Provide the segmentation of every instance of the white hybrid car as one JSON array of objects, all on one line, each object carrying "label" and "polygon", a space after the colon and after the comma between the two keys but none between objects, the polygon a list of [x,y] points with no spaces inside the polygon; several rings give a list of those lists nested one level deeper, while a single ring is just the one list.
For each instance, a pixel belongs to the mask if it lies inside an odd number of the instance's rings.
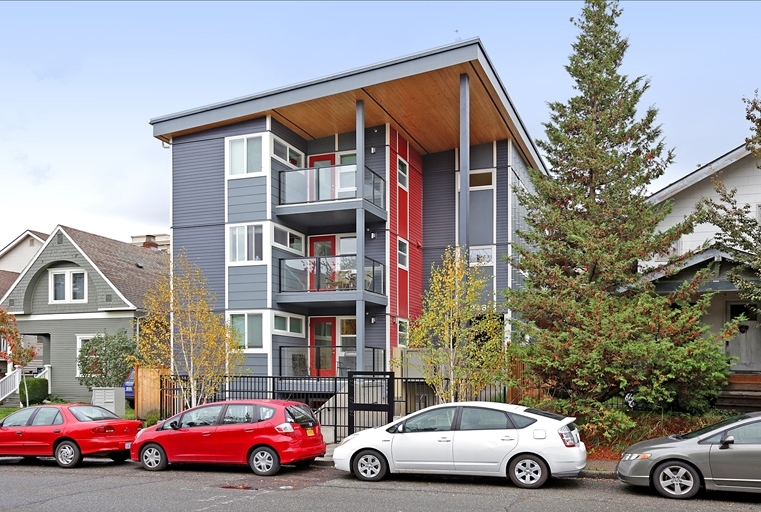
[{"label": "white hybrid car", "polygon": [[423,473],[457,475],[506,476],[519,488],[540,488],[552,476],[576,476],[586,467],[586,449],[573,422],[574,418],[516,405],[490,402],[459,402],[436,405],[401,418],[383,426],[358,432],[347,437],[334,449],[333,460],[337,469],[352,473],[361,480],[374,481],[382,479],[389,473]]}]

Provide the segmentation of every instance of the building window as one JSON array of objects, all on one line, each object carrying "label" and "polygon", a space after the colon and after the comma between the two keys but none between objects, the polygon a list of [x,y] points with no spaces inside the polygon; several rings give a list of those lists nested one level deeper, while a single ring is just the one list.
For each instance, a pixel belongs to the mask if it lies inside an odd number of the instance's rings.
[{"label": "building window", "polygon": [[263,261],[263,229],[261,225],[230,226],[229,249],[229,262],[236,262]]},{"label": "building window", "polygon": [[469,256],[470,266],[494,266],[494,247],[473,247],[469,249]]},{"label": "building window", "polygon": [[398,182],[400,186],[406,189],[408,188],[408,166],[406,162],[400,158],[398,160]]},{"label": "building window", "polygon": [[276,226],[274,226],[274,233],[273,240],[274,244],[298,253],[302,256],[304,253],[304,236],[300,234],[290,230]]},{"label": "building window", "polygon": [[295,168],[304,168],[304,154],[288,144],[278,139],[273,138],[273,155],[282,161],[287,163]]},{"label": "building window", "polygon": [[79,268],[75,269],[55,269],[49,271],[49,303],[83,303],[87,301],[87,285],[86,272]]},{"label": "building window", "polygon": [[276,334],[294,335],[302,338],[304,334],[304,318],[299,316],[293,316],[288,314],[274,313],[273,330]]},{"label": "building window", "polygon": [[398,264],[400,267],[407,268],[408,266],[408,242],[400,238],[398,240]]},{"label": "building window", "polygon": [[409,328],[409,321],[405,319],[397,319],[398,329],[398,346],[408,346]]},{"label": "building window", "polygon": [[74,360],[76,371],[76,377],[81,377],[83,376],[80,370],[79,364],[78,363],[79,359],[79,355],[83,344],[91,340],[96,335],[76,335],[76,347],[75,362]]},{"label": "building window", "polygon": [[263,348],[263,325],[262,314],[231,314],[230,319],[231,325],[239,336],[240,343],[244,349],[259,349]]},{"label": "building window", "polygon": [[345,319],[340,319],[339,323],[340,327],[339,335],[340,339],[339,345],[344,353],[348,352],[352,353],[356,353],[356,337],[357,333],[356,328],[356,318],[347,318]]},{"label": "building window", "polygon": [[245,137],[228,139],[227,149],[228,155],[228,174],[232,176],[238,176],[263,172],[262,143],[262,136],[249,136]]}]

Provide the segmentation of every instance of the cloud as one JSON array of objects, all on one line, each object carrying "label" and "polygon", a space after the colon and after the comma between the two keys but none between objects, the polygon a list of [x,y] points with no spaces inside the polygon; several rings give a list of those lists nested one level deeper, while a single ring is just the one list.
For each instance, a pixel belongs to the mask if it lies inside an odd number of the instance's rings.
[{"label": "cloud", "polygon": [[43,164],[42,163],[30,162],[27,154],[23,153],[19,153],[16,158],[16,162],[21,171],[21,176],[25,177],[35,185],[40,185],[49,181],[52,180],[53,174],[51,171],[51,166],[49,163]]}]

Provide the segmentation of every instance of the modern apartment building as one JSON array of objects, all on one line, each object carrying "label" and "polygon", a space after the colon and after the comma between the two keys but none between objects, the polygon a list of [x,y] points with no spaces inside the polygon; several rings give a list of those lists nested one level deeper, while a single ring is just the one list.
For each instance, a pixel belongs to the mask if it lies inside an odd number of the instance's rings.
[{"label": "modern apartment building", "polygon": [[523,277],[504,260],[525,217],[512,189],[528,185],[527,168],[546,169],[480,40],[474,39],[295,85],[151,119],[155,137],[172,148],[171,239],[173,254],[183,250],[204,272],[209,290],[218,296],[217,306],[243,334],[247,367],[257,376],[341,375],[348,370],[386,370],[395,348],[404,345],[410,320],[419,315],[432,264],[438,263],[448,245],[468,245],[472,261],[491,275],[491,293],[501,302],[500,290],[521,284]]}]

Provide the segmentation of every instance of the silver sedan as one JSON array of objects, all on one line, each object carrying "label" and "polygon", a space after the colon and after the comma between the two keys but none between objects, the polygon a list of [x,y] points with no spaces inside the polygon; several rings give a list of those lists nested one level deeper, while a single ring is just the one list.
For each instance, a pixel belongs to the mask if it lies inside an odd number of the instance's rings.
[{"label": "silver sedan", "polygon": [[662,495],[668,498],[685,499],[694,497],[700,489],[761,493],[761,416],[761,412],[754,412],[733,417],[687,434],[678,434],[637,443],[629,447],[622,456],[617,467],[618,479],[627,484],[653,487]]}]

